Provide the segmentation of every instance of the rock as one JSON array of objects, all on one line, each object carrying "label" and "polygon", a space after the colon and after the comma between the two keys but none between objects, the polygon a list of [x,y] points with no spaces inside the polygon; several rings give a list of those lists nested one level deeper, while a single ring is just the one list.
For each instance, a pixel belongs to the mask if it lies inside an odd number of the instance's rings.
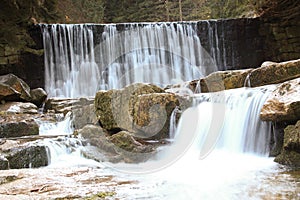
[{"label": "rock", "polygon": [[277,122],[284,121],[294,121],[299,119],[300,117],[300,78],[298,78],[293,80],[285,82],[277,86],[277,87],[273,92],[268,98],[263,106],[261,110],[260,117],[262,120],[267,121],[273,121]]},{"label": "rock", "polygon": [[298,120],[298,121],[295,125],[291,125],[287,126],[284,130],[284,139],[283,148],[281,154],[275,158],[275,162],[294,167],[300,167],[300,120]]},{"label": "rock", "polygon": [[87,125],[82,128],[83,129],[78,130],[78,134],[79,134],[91,144],[91,145],[96,147],[102,151],[102,153],[115,154],[117,154],[116,153],[114,149],[114,145],[106,138],[106,134],[103,129],[99,126],[93,125]]},{"label": "rock", "polygon": [[283,165],[286,165],[292,167],[300,167],[300,154],[294,151],[284,151],[274,159],[274,161]]},{"label": "rock", "polygon": [[153,146],[149,145],[145,145],[139,142],[134,138],[132,134],[126,131],[120,131],[120,132],[111,136],[110,136],[109,140],[114,144],[115,149],[120,155],[123,161],[127,163],[143,162],[149,159],[155,152],[155,150]]},{"label": "rock", "polygon": [[12,169],[31,168],[35,168],[45,166],[49,165],[48,164],[48,154],[47,147],[45,146],[34,145],[30,145],[28,146],[24,146],[11,149],[7,156],[6,157],[9,163],[9,168]]},{"label": "rock", "polygon": [[261,67],[253,70],[249,76],[249,81],[251,85],[251,87],[255,87],[272,84],[280,83],[300,77],[300,59],[296,60],[278,63],[270,62],[263,63]]},{"label": "rock", "polygon": [[47,94],[44,89],[40,88],[37,88],[32,90],[31,89],[30,93],[32,100],[31,98],[31,102],[35,104],[37,107],[41,107],[47,98]]},{"label": "rock", "polygon": [[133,109],[132,116],[133,121],[132,125],[133,125],[132,129],[135,136],[141,138],[146,138],[157,139],[168,138],[169,136],[170,118],[172,113],[176,106],[180,106],[179,98],[175,94],[169,93],[154,93],[150,94],[146,94],[137,96]]},{"label": "rock", "polygon": [[30,88],[23,80],[12,74],[6,74],[8,75],[4,75],[0,76],[0,101],[4,100],[7,101],[31,101],[30,90]]},{"label": "rock", "polygon": [[298,122],[294,125],[290,125],[285,128],[284,133],[284,141],[283,146],[284,150],[290,151],[294,151],[300,153],[300,120],[298,120]]},{"label": "rock", "polygon": [[95,113],[95,109],[93,104],[89,104],[91,105],[86,105],[79,108],[73,109],[72,111],[73,115],[73,119],[72,122],[75,129],[80,129],[84,127],[85,125],[90,124],[97,124],[98,121]]},{"label": "rock", "polygon": [[39,133],[39,127],[37,123],[35,122],[33,118],[29,118],[29,119],[24,118],[24,115],[0,115],[0,138],[18,137],[34,135],[38,135]]},{"label": "rock", "polygon": [[7,113],[24,114],[36,114],[38,113],[38,109],[37,106],[32,103],[24,102],[8,102],[4,104],[0,104],[0,111],[3,112]]},{"label": "rock", "polygon": [[[7,159],[3,156],[0,156],[0,170],[4,170],[9,169],[9,163]],[[1,180],[0,183],[1,185]]]},{"label": "rock", "polygon": [[128,130],[132,130],[132,109],[137,96],[142,94],[157,93],[161,93],[165,91],[157,86],[150,84],[135,83],[119,90],[98,91],[95,98],[95,105],[96,115],[103,128],[109,130],[119,129]]},{"label": "rock", "polygon": [[[244,70],[239,70],[225,71],[221,71],[215,72],[205,77],[200,80],[201,92],[216,92],[231,89],[244,87],[247,76],[251,73],[253,69],[248,69]],[[191,82],[190,81],[189,88],[193,91],[195,91],[198,83],[200,81],[196,80]]]},{"label": "rock", "polygon": [[65,115],[69,112],[75,109],[81,108],[83,106],[90,105],[94,103],[94,99],[88,98],[70,99],[63,99],[55,98],[51,98],[47,100],[45,104],[44,111],[49,111],[51,110],[55,112],[56,113],[64,113]]}]

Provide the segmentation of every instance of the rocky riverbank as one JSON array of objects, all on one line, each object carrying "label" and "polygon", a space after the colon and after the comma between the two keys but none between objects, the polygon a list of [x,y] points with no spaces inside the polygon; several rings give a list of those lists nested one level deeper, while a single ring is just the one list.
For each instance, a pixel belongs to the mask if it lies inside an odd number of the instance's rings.
[{"label": "rocky riverbank", "polygon": [[121,162],[142,162],[147,160],[157,153],[157,146],[168,143],[170,129],[170,118],[173,111],[177,110],[176,120],[180,118],[180,113],[192,105],[192,93],[203,92],[213,92],[247,86],[254,87],[271,84],[277,84],[276,88],[264,105],[261,111],[261,119],[265,121],[271,121],[274,126],[281,124],[281,131],[274,131],[273,151],[272,156],[277,156],[275,162],[295,167],[300,167],[300,137],[299,133],[300,105],[300,59],[281,63],[266,62],[260,68],[254,69],[226,71],[213,73],[206,77],[186,83],[189,92],[183,92],[182,86],[177,85],[164,88],[149,84],[133,84],[118,90],[98,91],[94,98],[64,99],[51,98],[46,100],[47,94],[40,88],[31,90],[26,83],[17,77],[11,74],[0,77],[1,92],[0,119],[1,154],[0,165],[2,169],[46,166],[49,162],[47,146],[40,145],[39,127],[42,122],[56,122],[62,120],[64,116],[70,113],[75,137],[82,137],[88,146],[83,154],[87,157],[100,161]]}]

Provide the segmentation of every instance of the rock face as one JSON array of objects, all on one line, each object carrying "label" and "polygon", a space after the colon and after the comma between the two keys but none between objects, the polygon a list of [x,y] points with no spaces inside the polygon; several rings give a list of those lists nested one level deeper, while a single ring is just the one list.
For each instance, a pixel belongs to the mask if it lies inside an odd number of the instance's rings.
[{"label": "rock face", "polygon": [[142,84],[133,84],[120,90],[100,91],[97,94],[95,98],[95,103],[96,115],[102,127],[107,130],[115,132],[122,130],[128,131],[132,133],[137,137],[158,139],[167,137],[169,128],[169,119],[172,112],[176,106],[180,103],[177,97],[173,94],[164,92],[164,90],[156,86],[149,84]]},{"label": "rock face", "polygon": [[276,122],[285,121],[294,121],[299,119],[300,117],[300,78],[298,78],[293,80],[285,82],[277,86],[276,90],[271,94],[263,106],[260,115],[261,119],[265,121],[272,121]]},{"label": "rock face", "polygon": [[300,120],[294,125],[290,125],[285,128],[284,132],[285,132],[284,136],[284,140],[283,147],[281,154],[275,158],[275,162],[276,162],[294,167],[300,167]]},{"label": "rock face", "polygon": [[22,80],[16,76],[12,74],[6,74],[8,75],[4,75],[0,76],[0,100],[11,101],[31,101],[30,91],[30,87]]},{"label": "rock face", "polygon": [[253,70],[249,76],[249,81],[251,85],[251,87],[256,87],[271,84],[281,83],[285,81],[286,81],[300,77],[300,59],[296,60],[291,61],[278,63],[270,62],[263,63],[261,67]]}]

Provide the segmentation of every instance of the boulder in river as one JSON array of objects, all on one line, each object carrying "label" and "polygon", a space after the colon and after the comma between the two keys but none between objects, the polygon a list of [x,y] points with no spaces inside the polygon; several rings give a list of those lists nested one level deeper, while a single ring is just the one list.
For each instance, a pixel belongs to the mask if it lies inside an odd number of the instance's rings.
[{"label": "boulder in river", "polygon": [[157,93],[161,93],[165,91],[157,86],[150,84],[135,83],[119,90],[98,91],[95,98],[95,105],[96,115],[103,128],[109,130],[120,129],[129,131],[133,131],[132,126],[132,116],[133,106],[138,96],[144,94]]}]

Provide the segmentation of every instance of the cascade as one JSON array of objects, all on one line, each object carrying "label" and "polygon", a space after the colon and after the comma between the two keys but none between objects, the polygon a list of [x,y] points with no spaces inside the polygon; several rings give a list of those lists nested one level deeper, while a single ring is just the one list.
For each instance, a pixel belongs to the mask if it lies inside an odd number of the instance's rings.
[{"label": "cascade", "polygon": [[69,24],[41,25],[43,32],[43,38],[45,54],[45,87],[50,97],[67,97],[94,96],[95,92],[100,89],[106,89],[121,88],[131,83],[138,82],[148,82],[163,86],[174,83],[173,84],[200,78],[217,69],[212,58],[208,54],[201,46],[200,39],[197,35],[197,23],[192,22],[188,23],[177,23],[114,24],[103,25],[99,24]]},{"label": "cascade", "polygon": [[200,150],[202,151],[200,157],[204,157],[214,148],[237,153],[252,153],[260,155],[267,155],[269,151],[270,132],[271,134],[270,125],[268,122],[262,122],[259,117],[261,108],[269,94],[274,89],[273,85],[256,88],[242,88],[209,94],[196,94],[196,109],[199,114],[198,121],[196,122],[198,126],[198,142],[200,142]]}]

